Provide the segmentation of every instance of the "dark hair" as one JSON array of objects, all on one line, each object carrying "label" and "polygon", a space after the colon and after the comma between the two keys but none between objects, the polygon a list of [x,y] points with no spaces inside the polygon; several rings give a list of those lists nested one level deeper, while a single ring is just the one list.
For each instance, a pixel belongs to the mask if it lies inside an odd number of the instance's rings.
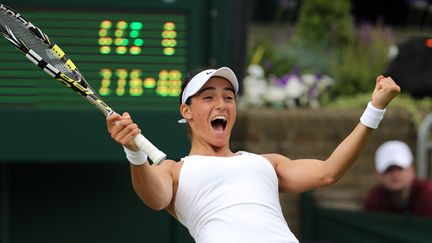
[{"label": "dark hair", "polygon": [[[199,73],[205,70],[210,69],[210,67],[200,67],[193,70],[186,74],[185,78],[183,79],[180,96],[179,102],[181,105],[182,101],[183,92],[187,85],[191,80],[191,79]],[[190,105],[191,101],[191,97],[189,97],[186,101],[185,103],[188,105]]]},{"label": "dark hair", "polygon": [[[179,101],[180,105],[182,104],[182,100],[183,92],[187,85],[192,79],[195,76],[199,73],[210,68],[211,67],[200,67],[193,70],[186,74],[185,78],[183,79]],[[185,128],[186,130],[187,136],[191,141],[191,133],[192,135],[191,129],[188,123],[187,122]],[[189,97],[185,102],[185,104],[190,105],[191,103],[191,97]]]}]

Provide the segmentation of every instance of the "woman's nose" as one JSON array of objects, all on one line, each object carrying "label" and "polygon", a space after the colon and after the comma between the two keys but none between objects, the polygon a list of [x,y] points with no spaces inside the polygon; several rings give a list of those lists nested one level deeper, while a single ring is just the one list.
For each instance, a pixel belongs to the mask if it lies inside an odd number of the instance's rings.
[{"label": "woman's nose", "polygon": [[217,100],[216,107],[218,110],[225,110],[226,108],[225,99],[224,101],[223,97],[219,97]]}]

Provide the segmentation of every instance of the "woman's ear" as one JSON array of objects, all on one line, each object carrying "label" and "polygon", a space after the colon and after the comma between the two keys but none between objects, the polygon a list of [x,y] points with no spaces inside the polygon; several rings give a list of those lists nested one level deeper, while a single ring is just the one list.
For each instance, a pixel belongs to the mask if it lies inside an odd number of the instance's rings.
[{"label": "woman's ear", "polygon": [[189,105],[185,104],[181,104],[180,107],[180,113],[184,119],[189,120],[187,119],[191,119],[191,114]]}]

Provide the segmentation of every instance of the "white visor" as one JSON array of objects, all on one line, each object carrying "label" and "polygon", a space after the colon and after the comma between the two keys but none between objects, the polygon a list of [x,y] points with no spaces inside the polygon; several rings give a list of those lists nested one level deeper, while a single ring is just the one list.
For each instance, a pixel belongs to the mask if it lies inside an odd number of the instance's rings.
[{"label": "white visor", "polygon": [[[210,78],[215,76],[224,78],[229,81],[232,85],[234,89],[236,94],[237,94],[239,87],[237,78],[234,72],[230,68],[226,67],[222,67],[218,69],[209,69],[202,71],[197,74],[192,78],[184,89],[182,95],[182,104],[185,104],[188,98],[196,94],[206,83]],[[186,122],[185,118],[178,121],[180,123],[184,123]]]}]

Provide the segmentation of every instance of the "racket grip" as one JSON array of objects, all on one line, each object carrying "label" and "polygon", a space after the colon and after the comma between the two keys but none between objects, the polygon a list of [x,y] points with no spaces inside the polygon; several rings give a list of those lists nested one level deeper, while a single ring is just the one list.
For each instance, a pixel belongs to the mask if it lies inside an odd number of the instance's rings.
[{"label": "racket grip", "polygon": [[135,144],[150,158],[152,162],[158,165],[162,163],[166,158],[166,154],[161,151],[157,148],[147,139],[141,134],[138,134],[134,139]]}]

